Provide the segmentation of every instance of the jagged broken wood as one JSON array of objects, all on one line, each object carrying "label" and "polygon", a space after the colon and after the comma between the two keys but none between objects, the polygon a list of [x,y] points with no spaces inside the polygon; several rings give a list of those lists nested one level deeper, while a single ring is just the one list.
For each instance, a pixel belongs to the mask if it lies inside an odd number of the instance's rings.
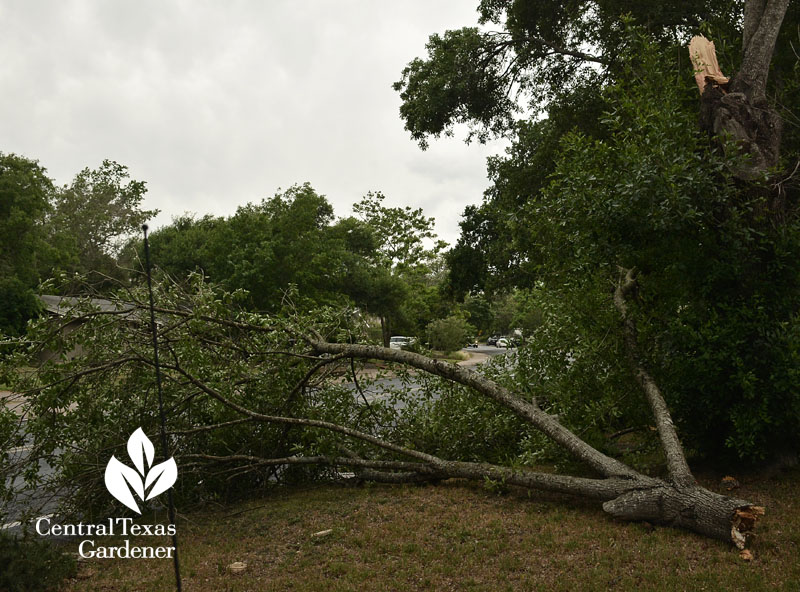
[{"label": "jagged broken wood", "polygon": [[695,77],[701,96],[708,84],[716,84],[720,86],[724,86],[728,84],[729,80],[722,72],[719,66],[714,43],[701,35],[691,38],[689,45],[689,52],[695,71]]}]

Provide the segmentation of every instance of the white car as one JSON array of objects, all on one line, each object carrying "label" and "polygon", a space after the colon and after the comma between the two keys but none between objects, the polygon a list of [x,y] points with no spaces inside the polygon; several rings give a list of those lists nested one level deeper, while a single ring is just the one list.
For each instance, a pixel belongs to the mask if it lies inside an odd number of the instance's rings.
[{"label": "white car", "polygon": [[416,339],[412,337],[402,336],[391,336],[389,346],[392,349],[399,349],[397,350],[407,349],[410,345],[416,341]]}]

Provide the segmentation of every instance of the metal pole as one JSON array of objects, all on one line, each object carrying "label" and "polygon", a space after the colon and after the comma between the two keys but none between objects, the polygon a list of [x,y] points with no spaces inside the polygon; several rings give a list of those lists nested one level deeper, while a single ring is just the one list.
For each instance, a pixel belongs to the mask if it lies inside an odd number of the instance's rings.
[{"label": "metal pole", "polygon": [[[162,385],[158,349],[157,329],[155,320],[154,303],[152,287],[151,271],[148,236],[147,235],[148,227],[145,223],[142,227],[144,235],[144,248],[150,309],[150,320],[153,345],[155,371],[161,428],[161,438],[162,450],[165,461],[170,458],[166,430],[166,423],[164,411]],[[178,553],[177,536],[177,529],[172,536],[174,551],[174,567],[177,591],[182,592],[182,586]],[[176,526],[175,511],[172,489],[167,490],[168,498],[168,511],[170,523]]]}]

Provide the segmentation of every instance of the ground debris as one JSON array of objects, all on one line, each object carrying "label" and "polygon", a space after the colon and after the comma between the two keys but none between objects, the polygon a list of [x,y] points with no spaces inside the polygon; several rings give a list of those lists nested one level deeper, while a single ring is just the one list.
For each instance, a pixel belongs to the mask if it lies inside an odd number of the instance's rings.
[{"label": "ground debris", "polygon": [[721,486],[725,489],[729,491],[740,487],[738,480],[731,476],[724,476],[721,481]]},{"label": "ground debris", "polygon": [[325,537],[329,535],[333,532],[333,529],[328,529],[322,531],[316,532],[311,534],[311,538],[320,538]]}]

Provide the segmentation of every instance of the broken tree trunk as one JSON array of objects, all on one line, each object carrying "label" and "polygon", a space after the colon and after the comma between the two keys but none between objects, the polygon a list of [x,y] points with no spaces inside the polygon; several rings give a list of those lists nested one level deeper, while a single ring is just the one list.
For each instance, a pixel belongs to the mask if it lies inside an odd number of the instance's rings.
[{"label": "broken tree trunk", "polygon": [[763,515],[764,509],[744,501],[717,494],[699,486],[687,487],[678,487],[671,484],[649,489],[631,491],[603,504],[603,509],[611,515],[624,520],[652,522],[690,530],[712,538],[731,542],[739,549],[745,549],[747,537],[752,531],[758,516]]},{"label": "broken tree trunk", "polygon": [[720,72],[713,43],[701,36],[694,37],[689,44],[690,56],[694,65],[702,102],[701,106],[700,127],[716,137],[729,136],[750,158],[748,163],[740,165],[735,174],[739,179],[752,180],[778,164],[782,130],[782,120],[766,99],[766,83],[775,44],[790,0],[747,0],[745,7],[743,42],[743,58],[740,69],[730,81]]}]

